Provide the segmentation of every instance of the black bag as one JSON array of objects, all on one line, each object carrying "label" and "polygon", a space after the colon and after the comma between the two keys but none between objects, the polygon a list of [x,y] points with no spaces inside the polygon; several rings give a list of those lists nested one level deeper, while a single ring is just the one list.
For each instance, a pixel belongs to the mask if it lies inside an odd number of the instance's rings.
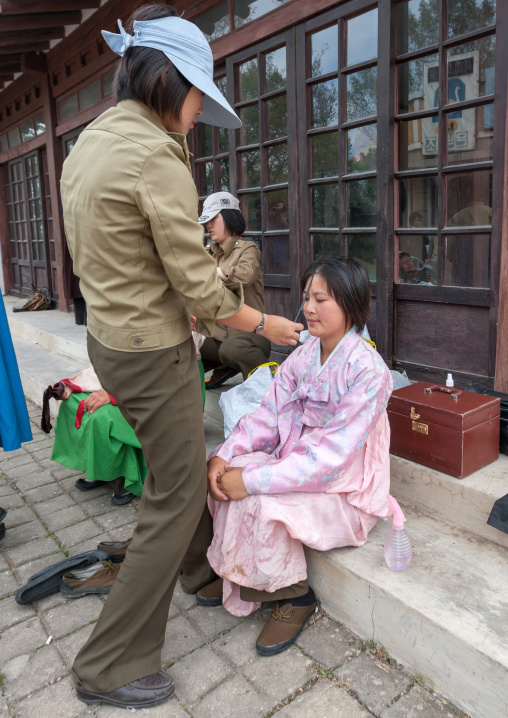
[{"label": "black bag", "polygon": [[500,452],[508,456],[508,394],[488,389],[480,384],[475,384],[466,390],[469,391],[486,395],[500,398]]},{"label": "black bag", "polygon": [[499,499],[495,502],[487,522],[490,525],[508,534],[508,494]]}]

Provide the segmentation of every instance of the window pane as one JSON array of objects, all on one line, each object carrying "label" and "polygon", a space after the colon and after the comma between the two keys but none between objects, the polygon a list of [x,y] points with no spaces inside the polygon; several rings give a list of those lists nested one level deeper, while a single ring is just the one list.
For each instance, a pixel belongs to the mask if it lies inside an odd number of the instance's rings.
[{"label": "window pane", "polygon": [[448,31],[449,37],[452,37],[476,30],[495,23],[496,19],[496,0],[448,0]]},{"label": "window pane", "polygon": [[287,135],[287,99],[286,95],[282,95],[282,96],[266,101],[266,109],[267,123],[266,136],[268,140],[276,139]]},{"label": "window pane", "polygon": [[239,142],[240,146],[259,143],[259,108],[258,104],[240,109],[239,115],[242,122],[242,126],[239,130],[240,137]]},{"label": "window pane", "polygon": [[311,239],[312,247],[312,255],[314,261],[325,257],[341,256],[339,236],[338,234],[313,234]]},{"label": "window pane", "polygon": [[[437,259],[437,235],[401,235],[399,238],[399,253],[407,253],[414,259],[429,264],[430,270],[430,262]],[[414,212],[411,218],[412,226],[417,227],[423,226],[421,218],[422,213]]]},{"label": "window pane", "polygon": [[347,255],[352,258],[357,260],[365,269],[370,280],[376,281],[376,238],[374,234],[367,235],[348,235],[346,240],[347,244]]},{"label": "window pane", "polygon": [[364,172],[376,170],[377,152],[377,124],[373,124],[362,127],[360,127],[347,131],[347,173]]},{"label": "window pane", "polygon": [[5,134],[1,135],[0,136],[0,149],[1,151],[5,151],[9,148],[8,147],[7,135]]},{"label": "window pane", "polygon": [[277,190],[265,193],[267,213],[265,231],[285,230],[289,229],[288,204],[288,190]]},{"label": "window pane", "polygon": [[98,79],[86,87],[79,91],[79,105],[81,111],[101,101],[100,84]]},{"label": "window pane", "polygon": [[204,163],[197,163],[198,191],[200,196],[208,196],[214,192],[214,167],[213,162],[208,162]]},{"label": "window pane", "polygon": [[495,37],[488,37],[453,48],[448,53],[448,102],[452,103],[470,99],[494,93],[495,65]]},{"label": "window pane", "polygon": [[102,96],[105,98],[111,96],[113,93],[113,82],[115,74],[114,70],[104,75],[101,79],[102,89]]},{"label": "window pane", "polygon": [[213,155],[213,130],[212,126],[204,123],[199,123],[196,128],[198,141],[197,142],[197,157],[205,157]]},{"label": "window pane", "polygon": [[[432,270],[431,265],[420,258],[424,246],[422,237],[399,237],[399,244],[398,273],[398,282],[403,283],[430,285],[436,283],[432,281]],[[410,241],[412,239],[413,248]],[[414,253],[411,249],[415,249]]]},{"label": "window pane", "polygon": [[255,151],[240,153],[240,169],[239,186],[243,188],[260,186],[261,182],[260,173],[260,154],[259,149]]},{"label": "window pane", "polygon": [[15,127],[7,133],[9,141],[9,144],[10,148],[16,147],[17,146],[21,143],[21,139],[19,129],[19,127]]},{"label": "window pane", "polygon": [[267,219],[267,224],[266,229],[269,231],[275,231],[279,230],[281,234],[269,235],[265,235],[263,239],[263,260],[266,273],[283,274],[289,274],[289,240],[288,231],[289,227],[288,216],[288,190],[281,190],[279,191],[266,193]]},{"label": "window pane", "polygon": [[338,183],[331,184],[312,186],[312,227],[339,227],[338,202]]},{"label": "window pane", "polygon": [[376,179],[360,180],[346,183],[347,227],[376,227],[376,199],[377,183]]},{"label": "window pane", "polygon": [[311,56],[310,76],[314,77],[333,72],[338,70],[338,25],[333,26],[312,34],[310,38]]},{"label": "window pane", "polygon": [[20,125],[21,138],[23,142],[27,141],[35,137],[35,131],[33,122],[32,118]]},{"label": "window pane", "polygon": [[267,148],[268,185],[288,182],[288,156],[287,143]]},{"label": "window pane", "polygon": [[74,94],[59,103],[59,117],[60,121],[66,120],[78,112],[78,103],[77,96],[78,95]]},{"label": "window pane", "polygon": [[282,47],[270,53],[267,53],[265,57],[266,69],[265,92],[270,92],[285,88],[286,86],[286,48]]},{"label": "window pane", "polygon": [[311,86],[311,127],[324,127],[338,124],[338,79],[334,79]]},{"label": "window pane", "polygon": [[447,177],[447,225],[452,226],[471,226],[490,225],[492,218],[492,206],[491,197],[492,175],[491,170],[451,175]]},{"label": "window pane", "polygon": [[241,211],[246,219],[248,231],[259,232],[262,230],[262,208],[261,193],[252,193],[245,195],[240,195]]},{"label": "window pane", "polygon": [[220,160],[219,161],[220,183],[220,189],[223,191],[229,191],[230,189],[229,158],[225,158]]},{"label": "window pane", "polygon": [[418,50],[428,46],[437,44],[439,39],[439,0],[411,0],[404,2],[400,2],[397,6],[397,53],[401,54]]},{"label": "window pane", "polygon": [[347,66],[377,58],[378,32],[378,10],[376,8],[372,10],[347,21]]},{"label": "window pane", "polygon": [[397,68],[398,86],[398,113],[411,112],[434,107],[434,94],[429,98],[428,93],[426,94],[427,104],[425,104],[424,93],[426,86],[428,74],[427,67],[431,62],[433,67],[438,60],[438,54],[428,56],[400,64]]},{"label": "window pane", "polygon": [[494,110],[493,103],[486,106],[464,110],[460,113],[461,124],[456,116],[459,113],[453,112],[448,114],[448,164],[457,164],[466,162],[489,161],[493,159],[493,130]]},{"label": "window pane", "polygon": [[46,127],[45,122],[44,113],[42,112],[38,114],[37,114],[34,119],[36,130],[36,134],[39,135],[45,132]]},{"label": "window pane", "polygon": [[229,152],[229,131],[225,128],[218,128],[219,144],[219,153]]},{"label": "window pane", "polygon": [[224,0],[201,14],[192,18],[192,22],[195,23],[209,41],[230,32],[229,13],[227,0]]},{"label": "window pane", "polygon": [[314,179],[338,175],[338,132],[334,132],[321,135],[315,135],[310,138],[311,146],[311,177]]},{"label": "window pane", "polygon": [[242,64],[238,67],[239,78],[238,89],[239,95],[238,100],[241,101],[258,97],[258,63],[256,58],[255,58]]},{"label": "window pane", "polygon": [[488,288],[490,284],[489,268],[490,264],[490,234],[475,234],[461,236],[453,235],[445,236],[446,248],[446,263],[445,284],[449,286],[458,286]]},{"label": "window pane", "polygon": [[[436,227],[438,222],[438,188],[437,177],[431,176],[429,177],[408,178],[399,181],[399,227],[406,227],[419,226],[428,227]],[[415,214],[421,214],[421,224],[418,225],[414,223]]]},{"label": "window pane", "polygon": [[238,27],[259,17],[279,7],[289,0],[234,0],[234,19],[235,27]]},{"label": "window pane", "polygon": [[347,76],[347,121],[352,121],[377,114],[377,68],[373,67]]},{"label": "window pane", "polygon": [[398,167],[400,171],[411,169],[419,169],[437,166],[438,140],[438,130],[437,115],[433,117],[398,122]]}]

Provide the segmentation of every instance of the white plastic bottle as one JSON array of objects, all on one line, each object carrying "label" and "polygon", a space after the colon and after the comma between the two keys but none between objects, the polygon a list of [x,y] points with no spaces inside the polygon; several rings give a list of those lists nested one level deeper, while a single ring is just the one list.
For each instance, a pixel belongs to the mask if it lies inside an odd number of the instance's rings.
[{"label": "white plastic bottle", "polygon": [[386,537],[384,545],[384,554],[386,562],[389,568],[396,571],[402,571],[408,568],[412,557],[412,546],[408,535],[404,528],[405,517],[397,501],[391,496],[389,496],[389,504],[393,519],[392,527]]},{"label": "white plastic bottle", "polygon": [[449,373],[447,374],[446,383],[446,387],[454,387],[454,382],[453,377],[451,373]]}]

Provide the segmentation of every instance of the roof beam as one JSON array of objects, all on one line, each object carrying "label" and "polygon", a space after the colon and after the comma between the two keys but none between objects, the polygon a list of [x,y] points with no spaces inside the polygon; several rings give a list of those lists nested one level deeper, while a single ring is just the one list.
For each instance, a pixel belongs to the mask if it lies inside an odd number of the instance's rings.
[{"label": "roof beam", "polygon": [[0,71],[9,71],[19,72],[21,67],[21,54],[3,55],[0,54]]},{"label": "roof beam", "polygon": [[18,55],[19,53],[30,52],[36,52],[49,50],[49,41],[47,42],[41,42],[29,43],[15,44],[11,46],[0,43],[0,53],[3,55],[9,54]]},{"label": "roof beam", "polygon": [[44,13],[73,11],[88,8],[98,8],[100,5],[100,0],[0,0],[0,15],[7,15],[36,14]]},{"label": "roof beam", "polygon": [[31,32],[19,31],[4,32],[0,30],[0,52],[6,47],[15,46],[19,43],[28,44],[33,43],[48,42],[53,39],[62,39],[65,35],[65,27],[55,27],[53,28],[49,28],[39,31],[35,30]]},{"label": "roof beam", "polygon": [[5,15],[0,14],[0,31],[12,31],[21,30],[25,31],[34,29],[49,28],[68,25],[76,25],[81,23],[81,11],[76,11],[26,14],[22,15]]}]

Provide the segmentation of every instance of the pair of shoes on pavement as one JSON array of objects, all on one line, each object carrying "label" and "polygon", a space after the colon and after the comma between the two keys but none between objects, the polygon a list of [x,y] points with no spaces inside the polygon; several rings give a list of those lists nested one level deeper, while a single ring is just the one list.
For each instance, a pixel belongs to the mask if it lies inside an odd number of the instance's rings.
[{"label": "pair of shoes on pavement", "polygon": [[78,683],[76,686],[77,696],[83,702],[89,704],[99,704],[104,703],[126,709],[132,710],[151,707],[164,702],[173,696],[174,687],[172,678],[162,670],[146,677],[134,681],[108,692],[102,693],[90,691]]},{"label": "pair of shoes on pavement", "polygon": [[6,528],[5,530],[5,525],[3,522],[3,520],[7,514],[6,510],[0,507],[0,539],[1,539],[5,536]]},{"label": "pair of shoes on pavement", "polygon": [[78,598],[90,594],[109,594],[120,569],[131,540],[123,542],[103,542],[98,545],[98,550],[105,551],[109,553],[109,559],[100,561],[88,567],[71,571],[63,575],[60,579],[60,591],[65,598]]},{"label": "pair of shoes on pavement", "polygon": [[[317,609],[316,596],[310,587],[306,595],[294,598],[278,601],[263,629],[256,640],[256,648],[259,654],[265,656],[271,656],[282,652],[292,645]],[[204,606],[217,606],[222,604],[222,593],[223,583],[222,578],[218,578],[198,591],[196,597],[198,604]]]},{"label": "pair of shoes on pavement", "polygon": [[205,388],[206,390],[219,388],[227,381],[234,376],[239,373],[238,370],[228,367],[224,365],[220,365],[213,370],[211,377],[207,380],[205,380]]},{"label": "pair of shoes on pavement", "polygon": [[83,491],[87,491],[102,487],[108,483],[113,489],[113,495],[111,501],[113,505],[124,505],[128,503],[136,496],[130,492],[124,490],[124,477],[118,477],[118,478],[110,482],[99,480],[89,481],[82,478],[76,480],[75,487]]}]

